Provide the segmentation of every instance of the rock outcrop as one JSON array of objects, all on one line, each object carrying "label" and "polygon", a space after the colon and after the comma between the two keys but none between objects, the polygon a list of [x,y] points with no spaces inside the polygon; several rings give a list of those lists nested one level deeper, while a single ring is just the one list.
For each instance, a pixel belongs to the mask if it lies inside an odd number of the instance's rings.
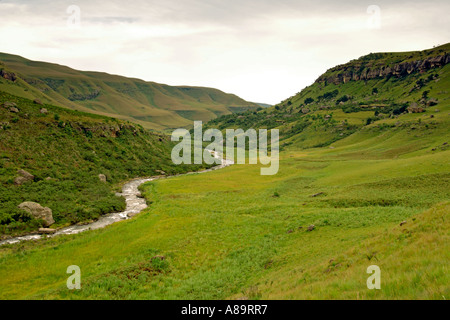
[{"label": "rock outcrop", "polygon": [[17,80],[17,75],[16,77],[15,73],[5,71],[4,69],[0,69],[0,76],[7,80],[14,82]]},{"label": "rock outcrop", "polygon": [[331,83],[336,84],[346,83],[350,81],[367,80],[379,78],[385,78],[393,76],[400,77],[408,75],[415,72],[425,72],[433,68],[443,67],[450,62],[450,54],[446,53],[441,55],[430,57],[423,60],[408,61],[392,65],[393,66],[380,64],[372,66],[365,67],[362,61],[357,62],[353,62],[333,68],[316,80],[317,83]]},{"label": "rock outcrop", "polygon": [[44,226],[47,227],[55,223],[53,217],[51,208],[43,207],[39,204],[34,202],[24,202],[19,205],[19,209],[24,210],[30,213],[35,219],[39,219],[44,221]]}]

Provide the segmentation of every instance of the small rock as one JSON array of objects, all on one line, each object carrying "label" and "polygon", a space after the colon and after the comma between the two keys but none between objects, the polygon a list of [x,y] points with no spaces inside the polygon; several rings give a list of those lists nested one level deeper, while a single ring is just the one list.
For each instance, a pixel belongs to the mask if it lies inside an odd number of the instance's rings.
[{"label": "small rock", "polygon": [[21,176],[31,180],[34,179],[34,175],[33,175],[30,173],[22,169],[20,169],[19,171],[18,169],[18,174]]},{"label": "small rock", "polygon": [[106,175],[103,174],[99,174],[98,177],[101,182],[106,182],[107,180]]},{"label": "small rock", "polygon": [[315,230],[316,226],[315,228],[315,225],[310,225],[307,230],[310,232],[314,230]]},{"label": "small rock", "polygon": [[47,227],[55,223],[55,222],[52,215],[52,211],[51,209],[46,207],[42,207],[40,204],[33,202],[23,202],[17,207],[20,209],[28,212],[36,219],[40,219],[44,221],[44,226]]},{"label": "small rock", "polygon": [[22,185],[27,182],[28,182],[30,181],[25,178],[20,176],[21,177],[16,177],[14,180],[14,185],[18,186]]},{"label": "small rock", "polygon": [[2,103],[2,107],[7,108],[13,107],[17,107],[16,103],[12,102],[5,101],[7,102]]},{"label": "small rock", "polygon": [[14,183],[16,185],[21,185],[27,182],[33,181],[35,176],[26,171],[21,169],[22,170],[18,170],[18,172],[19,176],[15,178]]},{"label": "small rock", "polygon": [[40,113],[43,114],[47,114],[48,112],[49,111],[45,108],[41,108],[43,109],[40,109]]},{"label": "small rock", "polygon": [[36,104],[40,105],[44,104],[38,99],[35,99],[33,102]]},{"label": "small rock", "polygon": [[287,233],[289,234],[293,233],[293,230],[288,230]]},{"label": "small rock", "polygon": [[402,226],[406,224],[407,222],[408,221],[404,221],[400,223],[400,226]]},{"label": "small rock", "polygon": [[56,232],[56,230],[55,229],[45,228],[40,228],[39,231],[40,234],[52,234]]},{"label": "small rock", "polygon": [[11,107],[9,110],[10,112],[15,113],[19,113],[19,109],[15,107]]}]

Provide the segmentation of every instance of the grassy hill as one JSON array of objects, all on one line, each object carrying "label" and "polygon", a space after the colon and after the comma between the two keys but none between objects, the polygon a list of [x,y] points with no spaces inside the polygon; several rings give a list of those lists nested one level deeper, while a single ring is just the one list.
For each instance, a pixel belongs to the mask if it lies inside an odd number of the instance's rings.
[{"label": "grassy hill", "polygon": [[[35,230],[41,223],[16,207],[21,203],[27,201],[37,202],[52,209],[57,226],[92,220],[103,214],[122,210],[125,205],[123,198],[116,197],[113,191],[118,191],[121,183],[132,178],[159,175],[160,169],[168,174],[180,173],[199,168],[203,166],[174,166],[170,154],[173,145],[166,136],[149,132],[139,125],[103,116],[74,111],[46,104],[41,105],[27,99],[14,96],[0,91],[0,234],[11,234]],[[34,176],[34,181],[16,186],[15,181],[21,168]],[[99,174],[107,175],[107,184],[99,180]]]},{"label": "grassy hill", "polygon": [[[236,165],[206,174],[184,176],[147,183],[141,188],[151,206],[133,219],[90,232],[0,247],[0,298],[19,299],[326,299],[448,299],[450,294],[448,262],[450,258],[449,237],[450,188],[449,143],[450,114],[448,64],[408,73],[370,79],[346,80],[348,76],[338,76],[363,61],[370,65],[377,63],[375,57],[398,57],[397,65],[421,57],[436,58],[447,46],[423,52],[370,55],[328,72],[315,83],[295,96],[270,109],[220,117],[207,125],[222,128],[279,128],[283,146],[279,174],[272,176],[260,176],[260,165]],[[66,290],[67,265],[79,265],[82,273],[82,289],[77,291]],[[381,290],[367,289],[367,267],[377,265],[381,270]]]},{"label": "grassy hill", "polygon": [[[418,126],[437,126],[447,134],[450,99],[450,43],[436,48],[419,52],[387,53],[370,54],[348,63],[331,69],[319,77],[316,82],[292,97],[271,108],[258,111],[249,111],[242,114],[222,116],[209,122],[208,126],[223,129],[231,127],[242,128],[279,128],[283,147],[304,148],[323,147],[357,132],[363,134],[367,131],[379,130],[393,133],[405,129],[415,130]],[[424,144],[420,143],[414,146],[419,149]]]},{"label": "grassy hill", "polygon": [[104,73],[78,71],[65,66],[54,64],[29,60],[19,56],[4,53],[0,53],[0,68],[2,75],[0,79],[0,90],[22,97],[30,99],[39,99],[43,102],[66,107],[72,109],[109,116],[131,121],[140,124],[144,127],[159,130],[192,126],[194,120],[207,121],[221,115],[244,111],[248,109],[258,109],[258,105],[244,100],[234,95],[225,93],[217,89],[197,87],[179,86],[171,86]]}]

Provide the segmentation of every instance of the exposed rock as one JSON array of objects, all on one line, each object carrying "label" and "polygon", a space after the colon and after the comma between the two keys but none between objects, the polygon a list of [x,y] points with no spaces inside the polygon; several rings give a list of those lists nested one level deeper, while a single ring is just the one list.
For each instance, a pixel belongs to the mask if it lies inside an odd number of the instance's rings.
[{"label": "exposed rock", "polygon": [[412,103],[408,108],[407,107],[408,113],[420,113],[425,112],[425,108],[424,110],[423,108],[418,106],[416,103]]},{"label": "exposed rock", "polygon": [[40,219],[44,221],[44,226],[47,227],[55,223],[55,222],[52,215],[52,211],[51,209],[46,207],[42,207],[40,204],[33,202],[24,202],[18,206],[19,209],[24,210],[28,212],[36,219]]},{"label": "exposed rock", "polygon": [[19,171],[18,169],[18,174],[23,177],[28,178],[26,179],[33,180],[35,176],[30,173],[22,169],[20,169]]},{"label": "exposed rock", "polygon": [[35,99],[33,102],[36,104],[40,105],[44,104],[38,99]]},{"label": "exposed rock", "polygon": [[102,174],[99,174],[98,177],[101,182],[106,182],[107,180],[107,179],[106,175]]},{"label": "exposed rock", "polygon": [[15,107],[11,107],[9,110],[10,112],[15,113],[19,113],[19,109]]},{"label": "exposed rock", "polygon": [[402,226],[406,224],[407,222],[408,221],[404,221],[400,223],[400,226]]},{"label": "exposed rock", "polygon": [[[342,83],[346,83],[350,81],[368,80],[378,78],[387,78],[392,76],[399,77],[405,76],[415,72],[425,72],[431,69],[445,66],[446,64],[450,62],[450,54],[446,53],[445,54],[427,58],[423,60],[419,60],[399,63],[392,66],[389,66],[381,64],[370,66],[364,66],[362,62],[354,62],[332,68],[328,72],[317,79],[316,83],[332,83],[337,85]],[[332,75],[328,74],[332,72]]]},{"label": "exposed rock", "polygon": [[52,234],[56,232],[56,230],[55,229],[45,228],[41,228],[38,230],[40,234]]},{"label": "exposed rock", "polygon": [[307,230],[310,232],[314,230],[315,230],[316,226],[315,228],[315,225],[310,225]]},{"label": "exposed rock", "polygon": [[167,175],[165,174],[167,173],[162,170],[156,170],[156,172],[160,173],[162,175]]},{"label": "exposed rock", "polygon": [[16,103],[12,102],[11,102],[5,101],[7,102],[3,102],[1,105],[2,107],[7,108],[13,107],[17,107]]},{"label": "exposed rock", "polygon": [[28,172],[24,170],[20,169],[22,170],[18,170],[18,172],[19,176],[15,178],[14,183],[16,185],[21,185],[27,182],[33,181],[34,180],[34,176]]},{"label": "exposed rock", "polygon": [[15,74],[15,73],[4,71],[6,70],[1,69],[0,72],[0,76],[7,80],[15,82],[17,79],[16,75]]},{"label": "exposed rock", "polygon": [[20,176],[18,178],[17,176],[14,180],[14,185],[18,186],[22,185],[27,182],[30,181],[25,178]]},{"label": "exposed rock", "polygon": [[48,112],[49,111],[45,108],[41,108],[43,109],[40,109],[40,113],[43,114],[47,114]]},{"label": "exposed rock", "polygon": [[310,112],[310,109],[306,108],[302,108],[301,111],[303,114],[306,114]]}]

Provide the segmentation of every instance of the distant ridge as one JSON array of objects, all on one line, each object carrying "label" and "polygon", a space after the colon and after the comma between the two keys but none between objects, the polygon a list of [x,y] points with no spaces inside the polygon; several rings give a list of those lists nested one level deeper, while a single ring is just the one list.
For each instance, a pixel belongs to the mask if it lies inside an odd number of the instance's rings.
[{"label": "distant ridge", "polygon": [[246,101],[233,94],[228,94],[213,88],[183,86],[172,86],[100,72],[78,71],[65,66],[44,62],[32,61],[16,55],[0,53],[0,90],[18,96],[30,99],[39,99],[43,102],[66,107],[71,109],[115,117],[137,123],[147,128],[161,131],[175,128],[191,126],[194,120],[208,121],[219,116],[259,108],[257,104]]}]

